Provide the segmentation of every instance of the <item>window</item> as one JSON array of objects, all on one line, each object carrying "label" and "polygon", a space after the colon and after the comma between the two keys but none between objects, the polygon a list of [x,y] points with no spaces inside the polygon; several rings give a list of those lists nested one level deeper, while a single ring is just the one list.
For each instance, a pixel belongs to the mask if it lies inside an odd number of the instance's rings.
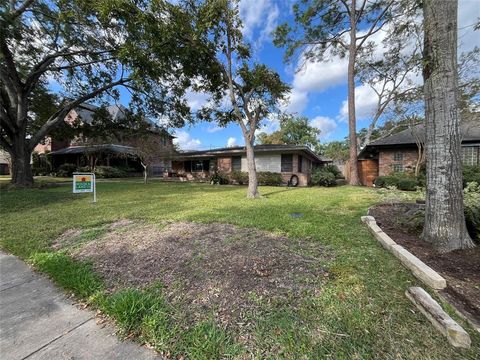
[{"label": "window", "polygon": [[301,173],[302,173],[303,161],[303,157],[300,155],[298,155],[298,172]]},{"label": "window", "polygon": [[293,155],[291,154],[282,154],[281,157],[281,172],[292,172],[293,170]]},{"label": "window", "polygon": [[239,156],[235,156],[237,157],[232,157],[232,171],[241,171],[241,157]]},{"label": "window", "polygon": [[191,172],[192,170],[192,162],[190,161],[185,161],[184,164],[184,171],[187,172]]},{"label": "window", "polygon": [[402,153],[395,153],[394,156],[394,161],[403,161],[404,159],[404,154]]},{"label": "window", "polygon": [[403,172],[404,170],[404,168],[402,164],[393,164],[393,171],[396,172]]},{"label": "window", "polygon": [[210,161],[208,160],[195,160],[197,161],[192,161],[192,172],[196,172],[209,171]]},{"label": "window", "polygon": [[480,161],[479,157],[480,147],[476,146],[468,146],[470,147],[464,146],[466,147],[462,147],[462,161],[464,165],[479,165]]}]

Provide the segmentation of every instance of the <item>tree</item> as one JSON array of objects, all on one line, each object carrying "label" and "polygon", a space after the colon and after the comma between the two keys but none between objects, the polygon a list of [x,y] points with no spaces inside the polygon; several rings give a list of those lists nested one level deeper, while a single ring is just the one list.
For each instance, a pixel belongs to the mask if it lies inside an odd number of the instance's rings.
[{"label": "tree", "polygon": [[385,0],[374,1],[364,0],[332,0],[310,1],[302,0],[294,5],[295,26],[293,29],[288,22],[276,28],[274,42],[276,46],[287,46],[286,57],[288,61],[299,49],[303,50],[301,54],[304,62],[315,60],[324,60],[329,53],[348,56],[348,111],[349,135],[350,185],[361,185],[358,172],[355,103],[355,82],[357,58],[362,52],[367,51],[371,52],[374,45],[370,40],[372,36],[378,32],[394,17],[404,12],[403,1]]},{"label": "tree", "polygon": [[259,144],[282,144],[306,146],[314,149],[319,143],[318,137],[320,133],[320,130],[314,127],[309,125],[307,117],[301,116],[297,116],[290,114],[281,114],[279,117],[280,129],[270,134],[261,133],[257,136]]},{"label": "tree", "polygon": [[454,0],[446,1],[425,0],[423,4],[424,18],[424,49],[423,70],[425,107],[427,178],[425,222],[422,236],[424,240],[432,244],[441,252],[447,252],[457,249],[463,249],[475,246],[467,231],[464,214],[462,182],[461,141],[459,125],[460,119],[458,88],[457,57],[457,20],[458,2]]},{"label": "tree", "polygon": [[237,3],[226,0],[212,0],[207,2],[202,10],[210,16],[205,16],[207,24],[214,24],[211,36],[216,43],[218,68],[223,76],[223,91],[217,91],[210,105],[199,112],[200,118],[208,120],[216,120],[222,127],[229,122],[236,122],[241,128],[245,143],[249,181],[247,193],[247,198],[256,198],[260,196],[258,189],[258,181],[254,155],[255,132],[259,127],[262,120],[273,112],[277,110],[280,102],[285,99],[289,91],[289,87],[281,81],[280,76],[274,71],[262,64],[252,63],[250,49],[243,41]]},{"label": "tree", "polygon": [[349,156],[349,146],[347,141],[332,141],[325,144],[321,144],[315,148],[315,152],[335,161],[344,162],[348,160]]},{"label": "tree", "polygon": [[[210,40],[198,29],[195,7],[181,4],[176,5],[164,0],[31,0],[13,1],[0,4],[0,145],[11,155],[13,166],[12,183],[16,185],[31,185],[33,181],[30,165],[30,155],[36,145],[61,125],[69,111],[84,102],[93,99],[98,102],[119,98],[119,88],[123,87],[130,92],[132,109],[154,117],[163,115],[171,121],[172,125],[180,126],[189,118],[189,109],[182,97],[192,80],[198,77],[209,76],[214,84],[216,73],[209,68],[211,56],[208,44]],[[58,107],[45,118],[32,116],[32,100],[38,87],[48,87],[48,81],[53,82],[58,90]]]}]

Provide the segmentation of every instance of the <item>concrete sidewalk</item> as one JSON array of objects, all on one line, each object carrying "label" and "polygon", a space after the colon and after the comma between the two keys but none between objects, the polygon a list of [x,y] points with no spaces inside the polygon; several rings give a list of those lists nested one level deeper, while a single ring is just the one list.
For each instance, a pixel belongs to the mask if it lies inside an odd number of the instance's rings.
[{"label": "concrete sidewalk", "polygon": [[93,312],[79,309],[65,297],[62,291],[58,289],[47,279],[33,272],[26,264],[14,257],[0,252],[0,358],[4,360],[16,359],[151,359],[158,358],[154,352],[129,341],[121,342],[114,334],[115,330],[109,326],[101,327],[96,324]]}]

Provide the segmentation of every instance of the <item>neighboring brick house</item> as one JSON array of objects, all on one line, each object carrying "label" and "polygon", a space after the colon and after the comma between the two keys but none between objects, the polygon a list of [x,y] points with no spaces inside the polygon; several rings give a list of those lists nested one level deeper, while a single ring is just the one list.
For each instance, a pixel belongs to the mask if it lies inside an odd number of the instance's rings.
[{"label": "neighboring brick house", "polygon": [[[414,172],[419,157],[417,142],[424,143],[425,135],[425,130],[423,124],[421,124],[384,138],[373,141],[362,150],[359,155],[359,174],[363,185],[372,186],[376,177],[381,176],[389,175],[395,172]],[[480,165],[480,121],[465,122],[461,125],[462,139],[462,160],[465,165]]]},{"label": "neighboring brick house", "polygon": [[[48,137],[41,144],[37,145],[34,151],[40,154],[48,153],[51,157],[53,170],[66,163],[74,164],[79,167],[88,166],[92,167],[101,165],[114,166],[126,166],[135,168],[140,172],[142,168],[137,157],[135,147],[131,146],[134,143],[138,143],[138,139],[132,139],[131,131],[129,135],[119,137],[113,137],[109,140],[86,139],[83,134],[79,134],[70,139],[60,139]],[[70,111],[65,119],[65,123],[72,124],[79,119],[81,123],[92,124],[95,112],[99,108],[93,105],[85,103]],[[149,135],[159,139],[158,146],[165,149],[165,154],[174,151],[173,141],[174,137],[162,128],[152,123],[149,123]],[[163,173],[171,168],[171,159],[164,158],[159,156],[158,161],[150,167],[150,175],[159,176],[163,176]],[[124,118],[128,110],[124,107],[120,105],[111,105],[106,108],[113,122]]]},{"label": "neighboring brick house", "polygon": [[[269,172],[280,173],[284,181],[287,182],[291,180],[293,175],[297,177],[299,186],[307,186],[310,180],[311,171],[314,166],[320,166],[332,161],[323,159],[318,156],[307,147],[303,146],[283,145],[258,145],[254,147],[256,167],[257,171],[262,172]],[[216,170],[226,173],[234,171],[240,171],[247,172],[247,163],[245,147],[228,147],[201,151],[191,151],[180,153],[177,157],[173,159],[172,166],[173,175],[183,177],[189,180],[196,180],[209,179],[211,173]]]}]

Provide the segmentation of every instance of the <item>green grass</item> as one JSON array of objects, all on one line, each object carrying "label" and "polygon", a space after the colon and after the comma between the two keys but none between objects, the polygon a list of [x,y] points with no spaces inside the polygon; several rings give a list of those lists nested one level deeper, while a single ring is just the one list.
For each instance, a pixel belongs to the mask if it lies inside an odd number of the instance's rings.
[{"label": "green grass", "polygon": [[[191,359],[246,358],[269,359],[317,359],[331,357],[339,359],[371,358],[434,359],[478,359],[480,336],[468,328],[474,346],[469,350],[455,350],[409,302],[404,295],[406,287],[420,284],[397,260],[377,244],[360,221],[360,216],[365,215],[367,208],[381,199],[381,195],[370,189],[349,187],[327,188],[295,188],[261,187],[263,198],[258,200],[246,200],[244,187],[154,182],[144,185],[138,180],[106,181],[98,183],[98,203],[92,204],[90,195],[72,194],[69,186],[1,191],[0,243],[3,249],[30,261],[41,270],[49,274],[59,285],[85,299],[116,320],[124,334],[131,334],[173,358],[183,355]],[[166,221],[226,222],[244,227],[253,227],[311,241],[327,248],[332,257],[328,264],[329,276],[318,293],[305,295],[302,301],[292,302],[287,299],[275,301],[258,296],[262,311],[250,314],[249,347],[243,346],[239,333],[217,327],[213,318],[190,326],[185,323],[183,313],[189,309],[176,308],[167,302],[161,287],[157,286],[145,290],[123,289],[111,294],[106,292],[100,279],[94,274],[90,265],[72,260],[61,252],[51,253],[50,243],[67,229],[82,228],[89,230],[82,234],[86,242],[104,234],[105,225],[122,218],[136,219],[157,224]],[[302,218],[291,218],[293,212],[304,213]]]}]

